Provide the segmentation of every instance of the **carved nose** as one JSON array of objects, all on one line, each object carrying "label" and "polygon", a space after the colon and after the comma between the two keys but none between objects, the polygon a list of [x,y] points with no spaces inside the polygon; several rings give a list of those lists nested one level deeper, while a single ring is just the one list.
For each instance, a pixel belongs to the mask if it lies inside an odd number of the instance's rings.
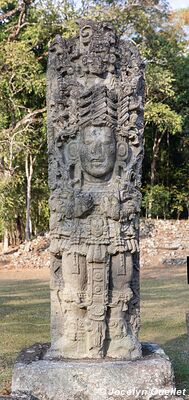
[{"label": "carved nose", "polygon": [[98,146],[98,154],[101,155],[102,155],[102,145],[100,143]]},{"label": "carved nose", "polygon": [[92,148],[91,152],[93,153],[91,154],[102,155],[102,147],[100,143],[95,143]]}]

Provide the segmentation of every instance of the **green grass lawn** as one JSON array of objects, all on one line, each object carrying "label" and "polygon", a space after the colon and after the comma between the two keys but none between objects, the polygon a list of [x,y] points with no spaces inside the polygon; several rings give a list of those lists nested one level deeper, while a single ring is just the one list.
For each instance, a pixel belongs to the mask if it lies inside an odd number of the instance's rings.
[{"label": "green grass lawn", "polygon": [[[189,395],[189,342],[186,335],[185,313],[189,308],[188,299],[189,293],[189,289],[185,282],[185,278],[184,274],[177,274],[173,272],[168,276],[158,276],[158,278],[143,277],[141,281],[141,307],[142,325],[140,337],[141,341],[149,341],[159,343],[170,357],[173,362],[176,378],[177,388],[182,389],[186,388]],[[0,394],[4,394],[9,392],[11,384],[11,370],[18,352],[23,348],[31,345],[37,342],[46,342],[50,341],[49,325],[50,309],[49,293],[48,282],[33,279],[20,281],[16,280],[0,280],[0,385]]]},{"label": "green grass lawn", "polygon": [[176,381],[176,385],[178,389],[187,389],[187,395],[189,395],[189,340],[186,331],[186,312],[189,311],[189,288],[186,282],[186,278],[185,273],[178,274],[177,267],[170,269],[170,275],[162,276],[153,279],[149,278],[142,279],[141,302],[141,313],[142,325],[140,337],[140,341],[153,341],[161,345],[172,361],[174,369]]}]

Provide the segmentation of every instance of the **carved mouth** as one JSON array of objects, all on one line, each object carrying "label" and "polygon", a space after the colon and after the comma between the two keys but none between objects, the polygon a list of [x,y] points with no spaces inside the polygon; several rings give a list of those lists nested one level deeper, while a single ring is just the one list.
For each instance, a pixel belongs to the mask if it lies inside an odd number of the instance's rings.
[{"label": "carved mouth", "polygon": [[92,159],[91,161],[95,163],[100,163],[104,162],[104,159]]}]

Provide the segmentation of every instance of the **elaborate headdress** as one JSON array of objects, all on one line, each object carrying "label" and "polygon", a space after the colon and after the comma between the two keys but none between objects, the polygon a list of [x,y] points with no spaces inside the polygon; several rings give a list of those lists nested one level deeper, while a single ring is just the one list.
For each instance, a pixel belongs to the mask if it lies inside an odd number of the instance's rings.
[{"label": "elaborate headdress", "polygon": [[104,126],[105,125],[115,129],[117,122],[117,96],[114,90],[108,90],[107,86],[94,86],[87,90],[83,92],[80,97],[79,108],[79,124],[80,128],[90,125],[98,126],[100,125]]}]

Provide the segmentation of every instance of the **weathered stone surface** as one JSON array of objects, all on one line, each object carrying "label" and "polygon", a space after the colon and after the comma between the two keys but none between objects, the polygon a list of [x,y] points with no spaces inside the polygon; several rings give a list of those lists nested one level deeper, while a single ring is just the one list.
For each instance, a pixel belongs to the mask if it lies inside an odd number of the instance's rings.
[{"label": "weathered stone surface", "polygon": [[[28,350],[25,350],[26,354],[26,362],[24,362],[24,355],[22,351],[22,356],[16,364],[13,377],[13,393],[21,389],[32,394],[40,400],[110,400],[141,399],[139,400],[161,399],[152,390],[167,390],[171,393],[174,388],[174,379],[170,361],[161,348],[158,345],[143,343],[143,358],[135,361],[107,360],[85,360],[81,361],[71,360],[37,360],[32,348],[30,363],[28,363]],[[146,390],[148,393],[141,394],[141,390]]]},{"label": "weathered stone surface", "polygon": [[49,49],[47,91],[48,121],[49,183],[51,191],[50,203],[51,215],[50,221],[52,262],[51,263],[51,333],[52,345],[47,357],[84,358],[103,358],[136,359],[141,356],[141,347],[138,341],[139,319],[139,273],[138,240],[139,213],[141,200],[140,187],[143,152],[142,136],[143,132],[144,66],[133,41],[121,40],[110,23],[104,22],[97,23],[85,20],[80,22],[80,31],[76,38],[64,41],[59,35]]}]

